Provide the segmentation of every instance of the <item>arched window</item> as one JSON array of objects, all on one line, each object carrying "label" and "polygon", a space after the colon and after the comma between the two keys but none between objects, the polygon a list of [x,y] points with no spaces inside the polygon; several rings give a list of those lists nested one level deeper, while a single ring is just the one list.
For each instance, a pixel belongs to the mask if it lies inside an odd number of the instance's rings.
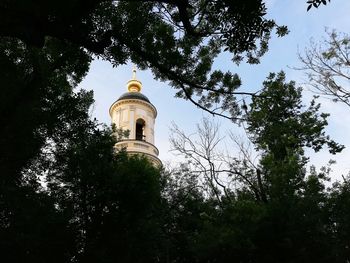
[{"label": "arched window", "polygon": [[145,128],[145,122],[144,120],[140,118],[141,119],[137,119],[136,124],[136,140],[145,140],[144,130]]}]

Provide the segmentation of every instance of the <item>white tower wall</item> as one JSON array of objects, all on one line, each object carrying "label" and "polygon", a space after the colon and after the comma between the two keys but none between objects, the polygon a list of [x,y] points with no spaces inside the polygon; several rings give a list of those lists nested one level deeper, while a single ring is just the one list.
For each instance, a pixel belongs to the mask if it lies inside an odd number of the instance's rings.
[{"label": "white tower wall", "polygon": [[155,127],[155,120],[157,116],[157,109],[149,102],[148,98],[140,93],[142,85],[139,81],[135,79],[135,70],[134,72],[134,78],[128,82],[128,92],[124,94],[115,102],[111,105],[109,113],[110,113],[112,123],[115,124],[118,129],[129,130],[129,138],[119,141],[116,145],[116,149],[126,148],[126,151],[131,154],[139,154],[144,155],[152,161],[156,165],[161,165],[161,162],[158,158],[158,149],[154,146],[155,142],[154,133]]}]

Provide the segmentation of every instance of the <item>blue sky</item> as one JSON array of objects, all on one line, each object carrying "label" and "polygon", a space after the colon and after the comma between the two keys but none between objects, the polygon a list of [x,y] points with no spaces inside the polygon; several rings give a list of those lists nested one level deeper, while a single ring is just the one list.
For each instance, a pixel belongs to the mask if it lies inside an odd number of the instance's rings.
[{"label": "blue sky", "polygon": [[[294,80],[301,85],[306,81],[303,72],[291,69],[299,65],[297,54],[298,50],[302,53],[309,43],[311,38],[317,42],[326,37],[325,28],[334,29],[340,32],[350,33],[350,14],[350,0],[332,0],[330,4],[306,12],[306,0],[267,0],[268,17],[273,18],[280,25],[287,25],[291,33],[282,38],[273,37],[270,43],[269,52],[264,56],[259,65],[247,65],[243,63],[237,67],[230,59],[228,54],[221,55],[215,63],[215,67],[225,71],[229,70],[239,74],[243,82],[242,89],[249,90],[258,90],[269,73],[284,70],[288,80]],[[196,124],[202,117],[207,115],[189,102],[174,98],[175,91],[165,83],[154,81],[151,71],[137,71],[137,77],[143,84],[142,93],[146,95],[157,108],[158,112],[156,123],[156,145],[160,151],[160,159],[164,162],[175,162],[177,158],[169,152],[169,128],[173,121],[187,133],[194,132]],[[132,68],[131,64],[113,68],[109,62],[96,60],[92,63],[89,73],[80,85],[83,89],[93,90],[95,95],[95,104],[91,114],[101,122],[110,124],[108,110],[110,106],[120,95],[126,91],[126,82],[132,77]],[[333,169],[337,175],[349,173],[350,167],[350,114],[350,108],[324,100],[319,100],[322,104],[322,111],[330,113],[328,132],[333,138],[347,147],[342,153],[334,157],[323,151],[317,154],[311,154],[311,162],[319,166],[326,164],[330,158],[338,160]],[[241,129],[228,121],[221,119],[221,132],[223,136],[230,130],[241,134]],[[305,89],[305,102],[313,95]]]}]

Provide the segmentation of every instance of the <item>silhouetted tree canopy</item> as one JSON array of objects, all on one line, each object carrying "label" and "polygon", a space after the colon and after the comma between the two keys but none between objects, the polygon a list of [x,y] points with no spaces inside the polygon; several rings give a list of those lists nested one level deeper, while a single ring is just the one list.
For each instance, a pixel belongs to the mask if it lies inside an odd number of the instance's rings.
[{"label": "silhouetted tree canopy", "polygon": [[223,109],[229,111],[228,118],[236,117],[238,110],[234,95],[243,95],[234,91],[240,86],[239,76],[230,72],[223,72],[212,69],[213,60],[224,50],[232,52],[232,59],[238,63],[246,57],[247,63],[258,63],[260,58],[268,49],[268,41],[273,33],[282,36],[288,32],[285,26],[277,26],[274,20],[266,18],[266,8],[263,0],[233,1],[190,1],[186,0],[176,1],[98,1],[31,1],[24,3],[20,1],[7,1],[0,6],[0,36],[20,38],[27,46],[43,47],[49,38],[73,46],[85,54],[94,55],[109,61],[116,66],[131,60],[142,69],[150,68],[157,79],[169,81],[171,86],[178,90],[177,96],[191,101],[196,105],[210,111],[211,105],[221,101]]},{"label": "silhouetted tree canopy", "polygon": [[[1,262],[206,262],[314,262],[349,262],[350,205],[349,178],[345,175],[342,182],[329,183],[330,167],[309,168],[305,148],[317,151],[326,146],[334,154],[342,150],[343,146],[333,141],[325,132],[328,114],[319,113],[319,105],[313,100],[308,108],[303,106],[300,89],[292,82],[286,83],[284,73],[271,74],[263,84],[263,89],[257,94],[235,91],[240,85],[239,75],[212,69],[213,60],[223,51],[231,52],[234,62],[257,63],[268,49],[268,41],[272,34],[285,35],[287,29],[266,18],[265,3],[260,0],[236,1],[179,0],[149,1],[12,1],[8,0],[0,2],[0,68],[2,73],[0,95],[0,241]],[[150,68],[158,79],[169,82],[178,91],[177,95],[212,113],[234,120],[244,118],[250,139],[261,156],[256,166],[249,165],[249,156],[229,159],[225,182],[217,180],[217,171],[211,158],[211,149],[203,157],[209,162],[211,177],[205,179],[202,172],[207,172],[207,167],[202,166],[202,171],[191,170],[194,153],[187,154],[188,162],[171,171],[154,166],[141,156],[131,156],[113,147],[124,133],[100,124],[90,117],[89,110],[93,102],[92,92],[74,90],[88,71],[90,63],[95,56],[107,60],[117,66],[131,60],[143,69]],[[252,95],[251,103],[242,109],[237,99],[238,95]],[[217,113],[210,107],[214,103],[222,103]],[[208,135],[211,126],[201,130]],[[314,1],[317,7],[325,1]],[[211,148],[213,143],[203,143]]]}]

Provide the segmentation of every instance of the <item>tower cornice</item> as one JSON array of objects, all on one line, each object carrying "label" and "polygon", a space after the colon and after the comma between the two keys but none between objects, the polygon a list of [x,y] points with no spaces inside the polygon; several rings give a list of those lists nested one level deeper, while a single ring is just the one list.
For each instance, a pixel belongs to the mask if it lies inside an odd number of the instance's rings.
[{"label": "tower cornice", "polygon": [[158,117],[157,116],[157,111],[154,105],[153,104],[142,100],[136,99],[124,99],[122,100],[118,100],[116,101],[110,106],[109,111],[110,116],[112,117],[112,112],[113,112],[115,108],[119,107],[120,105],[127,104],[135,104],[135,103],[139,104],[144,105],[151,109],[154,115],[154,118]]}]

